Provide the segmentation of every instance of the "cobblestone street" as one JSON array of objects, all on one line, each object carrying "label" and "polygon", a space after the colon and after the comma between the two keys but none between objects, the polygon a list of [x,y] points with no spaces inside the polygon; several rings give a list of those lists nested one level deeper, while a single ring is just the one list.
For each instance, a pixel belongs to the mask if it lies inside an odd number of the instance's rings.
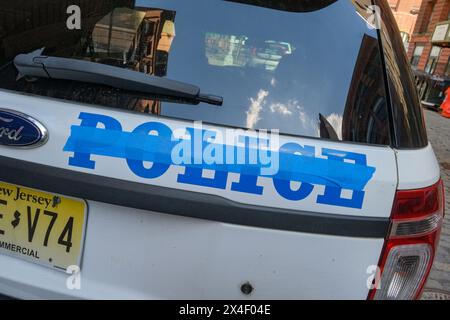
[{"label": "cobblestone street", "polygon": [[430,277],[426,285],[423,299],[450,299],[450,119],[443,118],[436,112],[425,110],[425,114],[429,138],[432,144],[441,167],[441,173],[444,181],[446,193],[446,215],[441,236],[440,244]]}]

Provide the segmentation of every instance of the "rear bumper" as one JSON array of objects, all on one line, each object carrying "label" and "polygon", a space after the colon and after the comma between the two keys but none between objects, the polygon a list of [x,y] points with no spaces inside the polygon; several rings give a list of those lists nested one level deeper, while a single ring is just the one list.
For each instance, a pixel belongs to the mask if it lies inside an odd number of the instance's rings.
[{"label": "rear bumper", "polygon": [[[81,269],[80,290],[69,290],[66,285],[69,274],[0,254],[0,293],[20,299],[366,299],[368,291],[367,284],[369,266],[376,265],[383,245],[383,239],[356,238],[302,233],[241,226],[189,218],[154,213],[89,201],[90,210]],[[247,281],[255,288],[249,297],[241,293],[240,286]]]}]

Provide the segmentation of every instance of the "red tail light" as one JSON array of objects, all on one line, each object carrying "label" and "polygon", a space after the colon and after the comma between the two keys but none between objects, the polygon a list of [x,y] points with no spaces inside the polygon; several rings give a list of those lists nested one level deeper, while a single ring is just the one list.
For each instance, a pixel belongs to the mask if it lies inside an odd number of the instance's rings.
[{"label": "red tail light", "polygon": [[379,300],[392,300],[419,299],[430,271],[438,244],[444,213],[444,195],[443,184],[440,180],[437,184],[427,188],[415,190],[397,191],[391,217],[391,228],[380,259],[379,266],[381,273],[378,283],[375,283],[375,288],[370,291],[368,298]]}]

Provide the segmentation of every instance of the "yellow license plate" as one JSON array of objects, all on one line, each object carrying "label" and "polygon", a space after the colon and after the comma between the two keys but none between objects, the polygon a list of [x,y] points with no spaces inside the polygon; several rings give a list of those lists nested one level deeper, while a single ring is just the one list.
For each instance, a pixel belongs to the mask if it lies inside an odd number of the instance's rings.
[{"label": "yellow license plate", "polygon": [[87,206],[85,201],[40,191],[11,184],[0,181],[0,253],[7,254],[33,262],[62,270],[66,270],[68,266],[75,265],[79,267],[83,250],[84,238],[87,216]]}]

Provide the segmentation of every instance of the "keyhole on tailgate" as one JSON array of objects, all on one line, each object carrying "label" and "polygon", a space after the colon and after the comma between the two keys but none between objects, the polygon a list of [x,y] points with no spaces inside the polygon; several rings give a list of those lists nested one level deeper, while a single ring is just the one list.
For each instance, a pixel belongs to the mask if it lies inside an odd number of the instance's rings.
[{"label": "keyhole on tailgate", "polygon": [[248,282],[247,282],[241,285],[241,292],[245,295],[250,295],[253,291],[254,289],[252,285]]}]

